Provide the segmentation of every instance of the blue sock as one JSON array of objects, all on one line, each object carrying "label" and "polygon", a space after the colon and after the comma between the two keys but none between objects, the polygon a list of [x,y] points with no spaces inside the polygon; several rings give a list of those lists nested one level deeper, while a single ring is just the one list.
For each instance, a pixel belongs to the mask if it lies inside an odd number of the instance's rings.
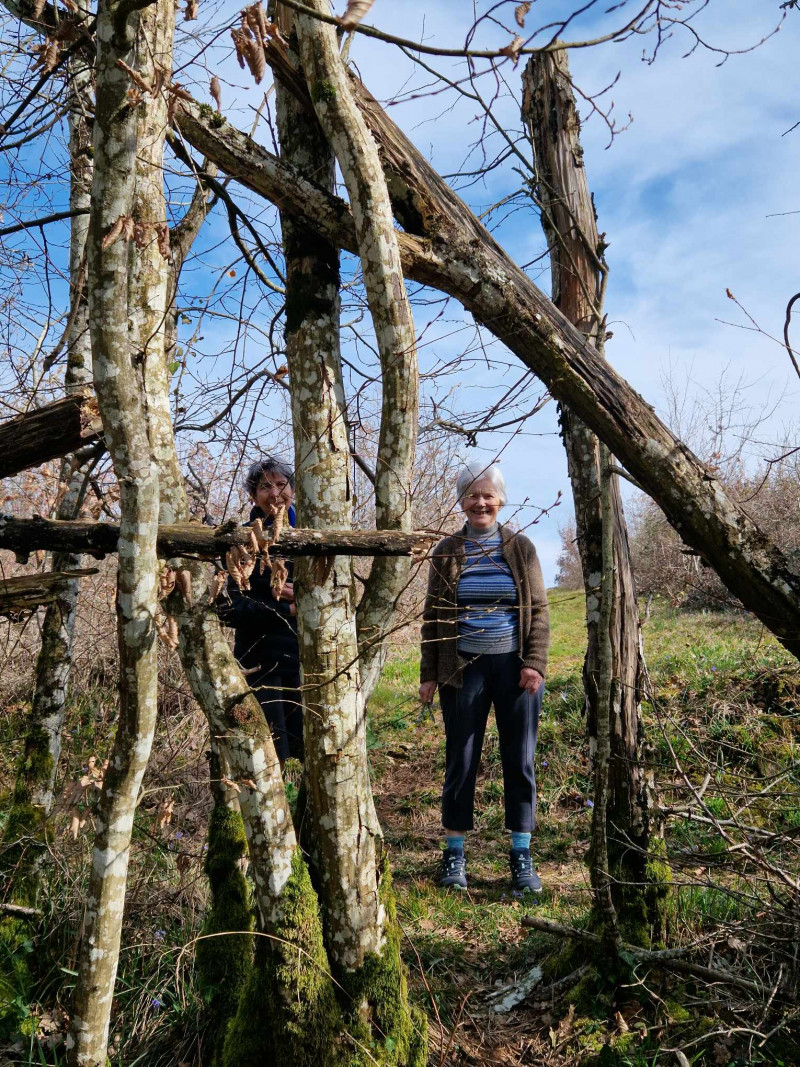
[{"label": "blue sock", "polygon": [[510,832],[512,850],[530,849],[531,833],[527,832],[514,832]]},{"label": "blue sock", "polygon": [[461,835],[446,835],[445,840],[447,849],[464,852],[465,834]]}]

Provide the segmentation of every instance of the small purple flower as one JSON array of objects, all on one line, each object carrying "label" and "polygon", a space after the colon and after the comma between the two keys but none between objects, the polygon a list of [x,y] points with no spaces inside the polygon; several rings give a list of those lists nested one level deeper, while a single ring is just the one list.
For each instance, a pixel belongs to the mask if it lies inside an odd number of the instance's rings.
[{"label": "small purple flower", "polygon": [[717,670],[716,666],[712,666],[711,669],[712,672],[716,672]]},{"label": "small purple flower", "polygon": [[175,835],[176,839],[180,839],[184,836],[182,831],[176,831]]},{"label": "small purple flower", "polygon": [[163,1002],[158,998],[153,998],[151,1002],[153,1008],[157,1011],[163,1006]]},{"label": "small purple flower", "polygon": [[547,768],[548,766],[548,761],[543,759],[541,762],[541,766],[544,768]]},{"label": "small purple flower", "polygon": [[593,809],[594,805],[594,801],[588,798],[584,801],[585,808],[586,807],[590,809]]},{"label": "small purple flower", "polygon": [[165,930],[157,930],[155,933],[156,940],[160,941],[164,939],[165,935]]}]

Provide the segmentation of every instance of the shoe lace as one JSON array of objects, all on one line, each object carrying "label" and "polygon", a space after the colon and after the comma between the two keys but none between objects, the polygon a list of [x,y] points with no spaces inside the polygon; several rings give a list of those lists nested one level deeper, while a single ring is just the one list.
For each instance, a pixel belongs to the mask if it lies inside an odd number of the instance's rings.
[{"label": "shoe lace", "polygon": [[532,859],[530,853],[521,852],[513,853],[512,860],[512,869],[515,876],[527,875],[531,873],[533,868]]},{"label": "shoe lace", "polygon": [[444,858],[444,869],[447,874],[460,873],[461,869],[465,869],[466,863],[464,855],[452,854]]}]

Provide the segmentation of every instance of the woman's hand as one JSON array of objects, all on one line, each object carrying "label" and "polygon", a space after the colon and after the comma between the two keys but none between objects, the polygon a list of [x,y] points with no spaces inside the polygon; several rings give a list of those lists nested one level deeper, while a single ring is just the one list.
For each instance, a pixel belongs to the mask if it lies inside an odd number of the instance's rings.
[{"label": "woman's hand", "polygon": [[421,683],[419,690],[419,696],[420,702],[424,705],[428,704],[432,702],[436,692],[437,684],[435,680]]},{"label": "woman's hand", "polygon": [[280,598],[281,599],[289,603],[294,603],[295,599],[293,584],[292,582],[285,582],[281,589]]},{"label": "woman's hand", "polygon": [[538,671],[532,668],[522,667],[520,675],[519,688],[526,690],[529,694],[534,694],[542,684],[544,679]]}]

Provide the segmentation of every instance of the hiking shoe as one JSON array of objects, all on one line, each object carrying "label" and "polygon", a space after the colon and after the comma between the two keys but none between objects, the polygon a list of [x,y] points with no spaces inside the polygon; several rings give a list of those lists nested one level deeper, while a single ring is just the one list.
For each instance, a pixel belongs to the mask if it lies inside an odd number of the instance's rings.
[{"label": "hiking shoe", "polygon": [[459,888],[467,888],[466,869],[466,858],[462,849],[445,849],[442,855],[439,885],[443,887],[453,886]]},{"label": "hiking shoe", "polygon": [[529,891],[535,893],[540,893],[542,889],[542,883],[532,864],[530,849],[511,849],[509,855],[509,861],[512,879],[512,887],[514,891]]}]

